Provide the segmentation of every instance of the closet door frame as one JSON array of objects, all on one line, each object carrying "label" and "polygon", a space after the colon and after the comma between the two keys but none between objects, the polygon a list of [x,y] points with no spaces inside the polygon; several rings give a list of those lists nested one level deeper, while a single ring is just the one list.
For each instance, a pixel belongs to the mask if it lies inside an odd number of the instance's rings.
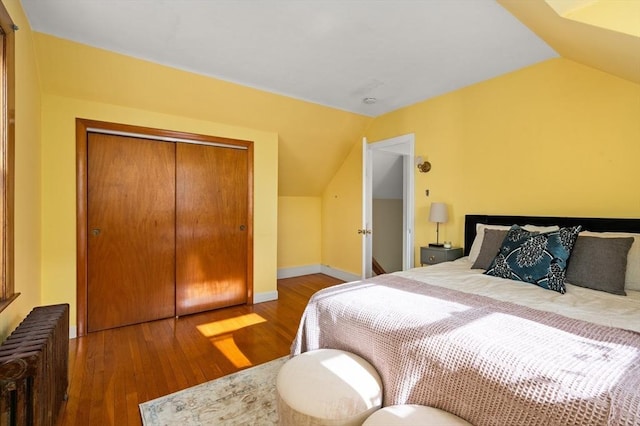
[{"label": "closet door frame", "polygon": [[253,304],[253,194],[253,142],[191,133],[114,123],[80,118],[76,118],[76,224],[77,270],[76,289],[77,333],[78,337],[86,335],[88,322],[88,234],[87,223],[88,217],[87,194],[88,163],[87,162],[88,132],[92,131],[118,134],[137,135],[151,140],[193,143],[216,146],[216,145],[233,146],[247,150],[248,165],[247,214],[247,304]]}]

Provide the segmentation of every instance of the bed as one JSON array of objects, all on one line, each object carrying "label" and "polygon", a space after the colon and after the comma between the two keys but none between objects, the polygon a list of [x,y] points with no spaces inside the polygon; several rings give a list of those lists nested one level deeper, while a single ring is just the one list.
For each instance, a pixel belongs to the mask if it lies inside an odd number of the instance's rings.
[{"label": "bed", "polygon": [[[640,425],[640,281],[640,242],[640,219],[623,219],[468,215],[465,221],[465,256],[458,260],[340,285],[320,291],[310,298],[291,349],[292,355],[320,348],[336,348],[356,353],[370,362],[379,372],[384,386],[384,405],[417,404],[433,406],[450,412],[476,425]],[[559,288],[552,279],[529,282],[486,274],[499,269],[500,260],[541,239],[548,239],[547,251],[551,251],[553,241],[560,241],[568,251],[563,266],[561,255],[553,256],[549,270],[562,266],[563,285]],[[496,237],[498,230],[508,235],[498,245],[498,251],[483,268],[476,267],[480,257],[492,249],[489,236]],[[567,234],[573,239],[568,248]],[[570,276],[580,285],[569,282]]]}]

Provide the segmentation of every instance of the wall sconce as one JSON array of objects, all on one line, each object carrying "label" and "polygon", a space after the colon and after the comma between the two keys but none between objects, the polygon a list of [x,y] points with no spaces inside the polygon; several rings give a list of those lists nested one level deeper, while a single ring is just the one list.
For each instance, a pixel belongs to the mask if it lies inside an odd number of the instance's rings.
[{"label": "wall sconce", "polygon": [[431,170],[431,163],[427,161],[423,161],[423,158],[420,156],[418,156],[415,161],[418,169],[421,173],[425,173]]}]

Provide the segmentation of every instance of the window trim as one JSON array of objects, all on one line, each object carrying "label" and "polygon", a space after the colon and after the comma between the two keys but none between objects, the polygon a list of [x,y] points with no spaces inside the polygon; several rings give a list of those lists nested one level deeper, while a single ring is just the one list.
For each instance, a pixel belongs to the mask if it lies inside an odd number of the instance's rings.
[{"label": "window trim", "polygon": [[0,2],[0,43],[0,103],[0,165],[2,173],[0,173],[0,234],[2,241],[0,245],[0,311],[4,310],[20,293],[15,293],[14,280],[14,199],[15,135],[15,32],[18,28],[14,23],[4,5]]}]

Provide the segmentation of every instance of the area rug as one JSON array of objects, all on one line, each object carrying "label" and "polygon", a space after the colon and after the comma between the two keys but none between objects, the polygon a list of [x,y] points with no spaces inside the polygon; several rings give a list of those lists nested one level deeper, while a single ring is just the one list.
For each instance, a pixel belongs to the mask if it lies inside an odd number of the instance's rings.
[{"label": "area rug", "polygon": [[199,385],[139,404],[142,420],[144,426],[157,426],[234,425],[277,425],[278,421],[276,407],[276,377],[279,370],[288,357],[281,358]]}]

